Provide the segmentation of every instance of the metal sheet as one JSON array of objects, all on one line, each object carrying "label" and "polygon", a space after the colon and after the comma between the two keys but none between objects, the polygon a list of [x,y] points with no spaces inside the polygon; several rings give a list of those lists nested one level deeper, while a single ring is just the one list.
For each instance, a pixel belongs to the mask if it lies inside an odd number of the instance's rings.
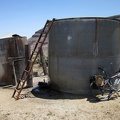
[{"label": "metal sheet", "polygon": [[19,78],[22,72],[22,71],[25,67],[25,44],[27,44],[27,39],[25,37],[21,37],[16,35],[15,36],[6,38],[1,38],[0,41],[0,85],[15,85],[15,78],[13,70],[13,68],[12,64],[14,58],[14,60],[20,58],[22,59],[18,61],[16,61],[14,63],[14,67],[16,68],[14,68],[16,73],[16,77]]},{"label": "metal sheet", "polygon": [[120,60],[120,26],[119,21],[102,18],[79,18],[75,19],[69,19],[57,20],[54,24],[49,34],[49,75],[52,87],[55,89],[66,92],[70,93],[81,94],[89,94],[89,80],[90,76],[91,76],[97,72],[97,67],[102,67],[107,68],[107,70],[110,76],[113,72],[115,72],[119,67],[120,63],[119,58]]}]

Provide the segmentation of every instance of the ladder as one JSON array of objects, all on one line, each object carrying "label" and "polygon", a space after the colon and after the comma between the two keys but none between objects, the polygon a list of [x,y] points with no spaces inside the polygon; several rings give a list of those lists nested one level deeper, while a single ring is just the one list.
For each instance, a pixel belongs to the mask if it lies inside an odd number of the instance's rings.
[{"label": "ladder", "polygon": [[[28,63],[29,63],[31,64],[27,64],[25,68],[22,72],[22,74],[19,80],[18,79],[18,83],[15,88],[12,96],[14,98],[17,100],[18,100],[22,91],[22,89],[23,89],[26,82],[32,70],[34,64],[38,56],[39,55],[43,45],[50,30],[55,20],[53,17],[52,21],[47,20],[43,29],[36,43],[31,55],[29,61],[28,59]],[[36,52],[35,56],[32,62],[32,58],[35,52]],[[36,50],[37,46],[38,48],[37,53]]]}]

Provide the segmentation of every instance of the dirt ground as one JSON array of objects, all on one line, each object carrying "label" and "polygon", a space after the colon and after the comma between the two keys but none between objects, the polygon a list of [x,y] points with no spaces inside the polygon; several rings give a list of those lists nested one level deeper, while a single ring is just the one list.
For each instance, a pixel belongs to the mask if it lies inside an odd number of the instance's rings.
[{"label": "dirt ground", "polygon": [[[13,88],[9,87],[9,88],[4,87],[0,87],[0,120],[120,120],[120,97],[117,99],[107,101],[97,102],[91,99],[91,97],[85,96],[75,95],[67,94],[55,91],[51,90],[53,91],[48,92],[44,91],[38,92],[39,91],[31,92],[32,88],[24,89],[23,92],[28,94],[29,95],[25,97],[27,98],[20,99],[16,101],[13,97],[12,99],[11,97],[13,93]],[[34,81],[38,81],[42,78],[38,77],[34,77]],[[34,87],[37,85],[37,82],[35,82]]]}]

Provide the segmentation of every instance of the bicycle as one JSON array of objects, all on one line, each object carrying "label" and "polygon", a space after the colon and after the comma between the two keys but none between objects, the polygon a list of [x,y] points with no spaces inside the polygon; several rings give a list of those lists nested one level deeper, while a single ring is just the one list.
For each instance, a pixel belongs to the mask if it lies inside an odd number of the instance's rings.
[{"label": "bicycle", "polygon": [[92,76],[90,79],[90,87],[92,95],[97,101],[108,100],[112,99],[113,95],[117,98],[120,97],[119,93],[120,91],[120,68],[119,71],[117,71],[114,75],[110,77],[108,76],[106,71],[102,68],[99,67],[98,69],[102,71],[103,75],[100,74]]}]

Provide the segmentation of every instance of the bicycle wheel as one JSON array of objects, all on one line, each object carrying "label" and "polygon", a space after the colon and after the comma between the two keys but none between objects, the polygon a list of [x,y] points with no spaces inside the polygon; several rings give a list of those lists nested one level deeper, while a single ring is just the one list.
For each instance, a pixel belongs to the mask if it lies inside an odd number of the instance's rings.
[{"label": "bicycle wheel", "polygon": [[93,81],[92,83],[91,81],[90,87],[92,95],[97,101],[102,101],[109,100],[110,99],[109,94],[110,96],[110,90],[107,86],[106,88],[102,87],[98,87],[95,83],[95,81]]},{"label": "bicycle wheel", "polygon": [[116,94],[117,92],[118,97],[120,97],[120,79],[116,78],[118,79],[115,79],[113,86],[114,89],[116,89]]}]

